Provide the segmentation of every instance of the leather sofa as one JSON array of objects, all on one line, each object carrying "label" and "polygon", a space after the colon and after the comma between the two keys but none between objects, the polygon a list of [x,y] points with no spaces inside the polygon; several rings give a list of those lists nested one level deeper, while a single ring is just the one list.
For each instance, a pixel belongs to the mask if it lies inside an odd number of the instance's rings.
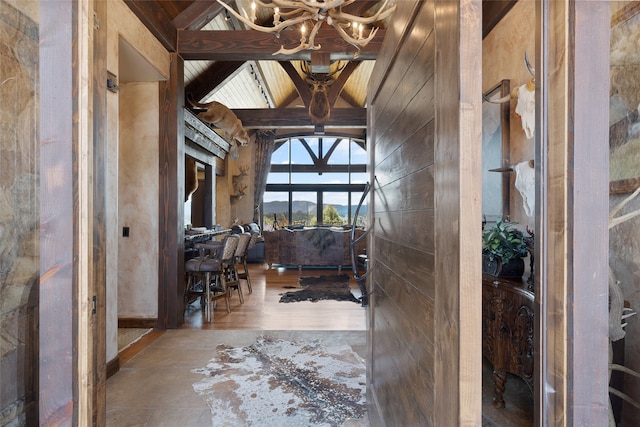
[{"label": "leather sofa", "polygon": [[[313,227],[300,229],[290,229],[284,228],[279,230],[263,232],[265,247],[265,260],[271,268],[272,264],[286,265],[294,265],[300,268],[304,266],[335,266],[339,267],[351,265],[350,245],[351,229]],[[356,256],[364,251],[367,242],[363,240],[356,246]],[[356,238],[360,237],[365,231],[356,228]]]}]

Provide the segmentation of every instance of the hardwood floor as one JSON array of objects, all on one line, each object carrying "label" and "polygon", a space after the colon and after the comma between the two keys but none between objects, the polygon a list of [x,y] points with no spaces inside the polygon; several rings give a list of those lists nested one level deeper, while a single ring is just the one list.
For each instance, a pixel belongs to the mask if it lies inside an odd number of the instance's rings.
[{"label": "hardwood floor", "polygon": [[[183,326],[179,331],[167,331],[172,336],[183,330],[218,330],[222,334],[229,333],[222,331],[244,330],[243,335],[252,331],[314,331],[366,331],[367,308],[353,302],[333,301],[279,303],[280,295],[297,287],[298,277],[345,273],[352,277],[351,270],[323,269],[268,268],[267,264],[249,264],[249,270],[254,293],[248,294],[246,283],[242,282],[244,294],[244,304],[240,304],[237,292],[233,293],[231,301],[231,312],[227,313],[224,301],[219,301],[213,312],[211,323],[206,322],[198,302],[193,303],[185,310]],[[496,409],[491,406],[493,391],[491,380],[491,368],[485,363],[483,367],[483,426],[530,426],[533,422],[533,404],[531,396],[524,383],[520,384],[517,378],[508,382],[509,391],[504,395],[508,408]],[[154,330],[120,352],[121,366],[126,364],[139,353],[164,335],[165,331]],[[360,298],[360,292],[354,279],[350,279],[350,285],[355,296]],[[360,350],[365,354],[364,345]],[[182,339],[189,341],[188,335]]]},{"label": "hardwood floor", "polygon": [[[309,276],[347,274],[353,276],[349,269],[343,269],[340,273],[336,268],[324,269],[268,268],[267,264],[249,264],[249,272],[252,284],[253,292],[249,295],[245,281],[241,281],[244,295],[244,304],[240,303],[237,292],[233,292],[231,300],[231,310],[228,314],[223,300],[219,300],[212,313],[211,323],[206,322],[198,300],[188,306],[185,312],[183,329],[230,330],[236,329],[259,330],[366,330],[366,308],[352,302],[326,300],[314,302],[279,303],[281,294],[298,287],[298,277]],[[350,282],[353,294],[358,298],[361,294],[353,277]]]}]

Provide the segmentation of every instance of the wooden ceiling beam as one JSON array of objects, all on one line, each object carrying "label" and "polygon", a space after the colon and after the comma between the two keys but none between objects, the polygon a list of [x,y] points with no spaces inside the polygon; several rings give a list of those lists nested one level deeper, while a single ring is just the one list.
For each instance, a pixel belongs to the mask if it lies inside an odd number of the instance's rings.
[{"label": "wooden ceiling beam", "polygon": [[295,87],[304,105],[308,108],[311,98],[312,94],[308,84],[304,81],[291,62],[287,61],[279,61],[279,63],[291,80]]},{"label": "wooden ceiling beam", "polygon": [[497,24],[515,4],[518,0],[482,0],[482,35],[483,39]]},{"label": "wooden ceiling beam", "polygon": [[[290,55],[272,55],[283,45],[290,48],[298,45],[300,36],[294,31],[283,31],[278,39],[274,34],[265,33],[253,30],[203,31],[178,30],[178,52],[184,60],[221,60],[236,61],[259,60],[311,60],[311,51],[307,50]],[[357,54],[357,49],[344,41],[334,29],[321,29],[316,36],[316,43],[321,45],[320,52],[330,52],[330,61],[341,60],[358,61],[376,59],[387,30],[380,28],[371,42]]]},{"label": "wooden ceiling beam", "polygon": [[359,0],[352,3],[344,7],[344,12],[352,14],[361,16],[379,2],[379,0]]},{"label": "wooden ceiling beam", "polygon": [[[199,30],[205,26],[225,9],[217,1],[205,0],[195,0],[193,3],[172,20],[174,27],[180,30]],[[229,3],[231,0],[221,0],[225,3]]]},{"label": "wooden ceiling beam", "polygon": [[213,63],[209,67],[190,82],[185,88],[185,94],[191,94],[193,100],[200,101],[214,89],[225,82],[230,77],[234,75],[237,71],[246,62],[242,61],[222,61]]},{"label": "wooden ceiling beam", "polygon": [[361,63],[360,62],[350,61],[344,68],[340,73],[337,79],[331,85],[327,87],[327,93],[329,101],[331,107],[333,107],[344,87],[349,78],[358,67]]},{"label": "wooden ceiling beam", "polygon": [[123,0],[130,9],[147,28],[169,52],[176,52],[177,38],[177,30],[169,18],[160,7],[158,7],[155,1],[135,0]]},{"label": "wooden ceiling beam", "polygon": [[[234,114],[240,119],[244,128],[251,129],[264,129],[305,128],[313,130],[314,126],[311,122],[306,108],[279,108],[274,109],[233,109]],[[324,128],[366,128],[366,108],[335,108],[331,110],[331,118]]]}]

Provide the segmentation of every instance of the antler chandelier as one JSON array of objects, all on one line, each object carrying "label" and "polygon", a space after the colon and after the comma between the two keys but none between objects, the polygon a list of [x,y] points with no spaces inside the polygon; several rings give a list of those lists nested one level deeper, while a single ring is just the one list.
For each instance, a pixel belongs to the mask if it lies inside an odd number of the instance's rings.
[{"label": "antler chandelier", "polygon": [[[315,36],[324,22],[334,28],[346,42],[354,46],[359,51],[363,48],[375,37],[378,27],[372,27],[367,37],[363,35],[366,26],[384,19],[392,14],[397,6],[388,6],[389,0],[386,0],[374,15],[368,17],[364,17],[342,12],[342,7],[353,3],[357,0],[273,0],[269,3],[264,3],[259,0],[254,0],[251,5],[251,14],[250,19],[245,18],[221,0],[217,0],[221,5],[242,22],[255,30],[267,33],[275,33],[278,38],[281,31],[293,26],[300,26],[301,40],[297,47],[288,49],[283,46],[273,54],[293,54],[305,50],[318,50],[322,47],[315,43]],[[256,4],[264,8],[273,9],[273,26],[265,26],[256,24]],[[312,27],[307,38],[307,25]]]}]

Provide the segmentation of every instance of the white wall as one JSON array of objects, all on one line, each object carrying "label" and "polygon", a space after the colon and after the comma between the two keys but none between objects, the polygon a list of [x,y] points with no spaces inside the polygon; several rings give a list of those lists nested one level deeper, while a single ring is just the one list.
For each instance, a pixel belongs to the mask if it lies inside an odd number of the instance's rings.
[{"label": "white wall", "polygon": [[[119,217],[119,160],[120,105],[127,105],[121,93],[108,93],[107,101],[108,121],[108,142],[106,158],[107,176],[106,198],[107,208],[107,290],[106,361],[111,361],[117,357],[118,349],[117,334],[119,311],[118,302],[120,275],[120,268],[131,270],[130,261],[119,253],[122,230]],[[100,25],[107,28],[107,69],[117,76],[120,71],[119,50],[120,38],[126,40],[158,73],[166,78],[169,74],[169,54],[130,10],[122,0],[108,1],[107,22]],[[157,129],[157,100],[155,105],[144,105],[140,108],[150,114],[155,112],[156,116],[153,126]],[[155,316],[149,313],[132,313],[128,310],[132,317]],[[153,291],[157,296],[157,268],[154,273],[155,287]],[[157,249],[157,231],[152,241],[146,242],[147,246],[155,243]],[[157,313],[157,301],[153,300],[153,313]],[[157,181],[157,154],[156,152],[155,175]],[[133,231],[138,232],[137,224]],[[135,238],[134,234],[127,242]],[[154,145],[157,146],[157,138]]]},{"label": "white wall", "polygon": [[[158,236],[159,208],[158,157],[159,121],[158,112],[159,92],[158,83],[154,82],[122,83],[120,92],[119,129],[118,218],[120,235],[118,249],[118,318],[156,318],[158,305]],[[130,237],[123,237],[123,227],[129,227]]]}]

